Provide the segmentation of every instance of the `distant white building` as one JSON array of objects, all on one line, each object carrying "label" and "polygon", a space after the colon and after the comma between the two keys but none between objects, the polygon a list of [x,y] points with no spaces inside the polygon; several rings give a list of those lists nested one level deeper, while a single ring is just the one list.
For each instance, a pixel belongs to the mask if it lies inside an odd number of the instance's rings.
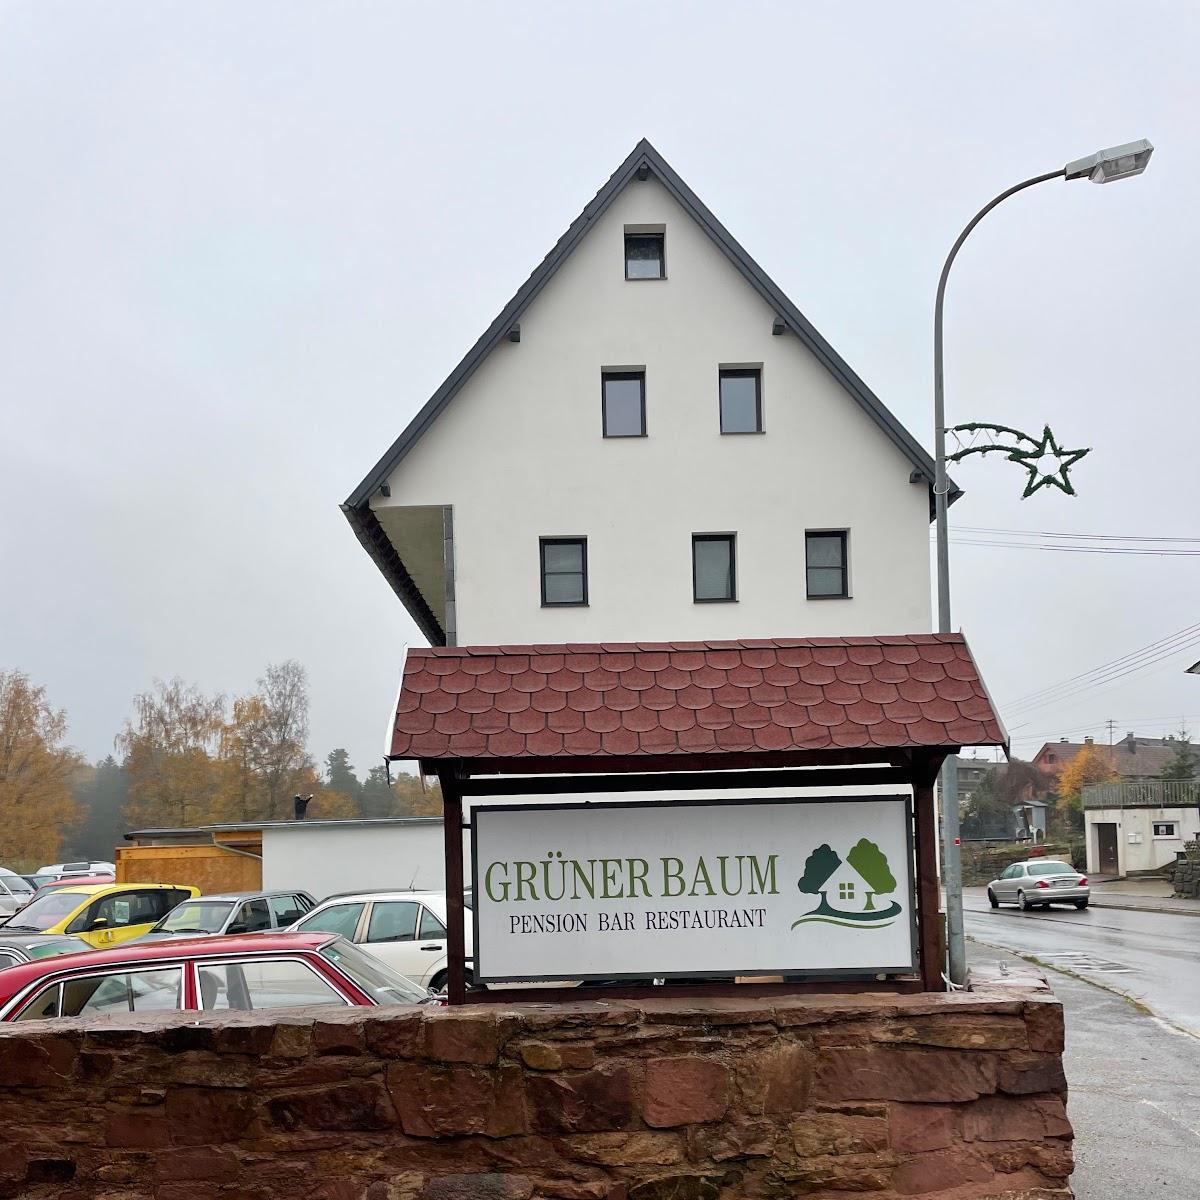
[{"label": "distant white building", "polygon": [[1200,838],[1200,782],[1152,781],[1088,785],[1083,788],[1087,865],[1088,872],[1123,876],[1156,871],[1174,862],[1187,841]]},{"label": "distant white building", "polygon": [[648,142],[632,152],[342,507],[353,529],[431,644],[558,643],[873,634],[924,631],[931,626],[928,545],[933,465],[930,457]]}]

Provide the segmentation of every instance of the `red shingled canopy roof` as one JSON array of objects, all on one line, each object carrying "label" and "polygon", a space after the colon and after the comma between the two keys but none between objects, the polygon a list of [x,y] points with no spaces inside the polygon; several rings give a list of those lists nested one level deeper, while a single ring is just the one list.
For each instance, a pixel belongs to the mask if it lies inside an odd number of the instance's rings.
[{"label": "red shingled canopy roof", "polygon": [[467,759],[638,757],[862,748],[886,750],[1006,744],[1007,738],[962,635],[917,634],[880,637],[462,647],[409,650],[396,713],[391,753],[396,758]]}]

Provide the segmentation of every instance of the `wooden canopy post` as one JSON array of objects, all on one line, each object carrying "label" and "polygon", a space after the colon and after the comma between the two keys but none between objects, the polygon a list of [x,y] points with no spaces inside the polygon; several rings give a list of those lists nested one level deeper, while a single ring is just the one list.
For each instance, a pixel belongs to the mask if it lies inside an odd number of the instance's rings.
[{"label": "wooden canopy post", "polygon": [[445,870],[447,901],[447,998],[450,1005],[465,1004],[466,989],[465,968],[465,922],[463,844],[462,772],[456,763],[438,764],[437,772],[442,794],[443,804]]},{"label": "wooden canopy post", "polygon": [[925,991],[944,991],[939,932],[940,910],[940,893],[936,858],[937,824],[934,802],[934,784],[944,755],[917,754],[915,758],[913,775],[915,843],[917,876],[919,953],[922,984]]}]

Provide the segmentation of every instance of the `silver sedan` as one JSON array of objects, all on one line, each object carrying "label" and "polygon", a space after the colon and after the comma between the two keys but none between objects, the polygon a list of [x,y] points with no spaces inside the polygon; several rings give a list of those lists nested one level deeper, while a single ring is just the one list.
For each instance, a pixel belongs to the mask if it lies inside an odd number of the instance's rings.
[{"label": "silver sedan", "polygon": [[1034,907],[1049,908],[1052,903],[1073,903],[1078,910],[1087,908],[1090,896],[1087,878],[1067,863],[1043,858],[1036,858],[1011,865],[987,886],[988,901],[994,909],[1005,903],[1015,904],[1023,911]]}]

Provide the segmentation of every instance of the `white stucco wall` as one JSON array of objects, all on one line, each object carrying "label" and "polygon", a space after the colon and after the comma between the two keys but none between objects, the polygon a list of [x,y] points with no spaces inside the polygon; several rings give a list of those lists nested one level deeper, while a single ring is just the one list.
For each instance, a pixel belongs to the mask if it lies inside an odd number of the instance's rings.
[{"label": "white stucco wall", "polygon": [[[662,187],[652,179],[626,188],[522,317],[520,344],[501,343],[392,475],[390,499],[375,498],[374,506],[453,505],[458,644],[867,634],[924,631],[930,627],[927,487],[908,483],[911,464],[794,336],[771,336],[773,313]],[[588,538],[589,605],[584,608],[540,608],[539,537],[572,535]],[[601,435],[601,368],[645,367],[648,437],[605,440]],[[692,603],[691,534],[737,532],[737,604]],[[804,530],[849,529],[851,600],[808,600],[805,594]],[[718,367],[762,364],[764,435],[722,436],[719,431]],[[624,279],[624,227],[665,224],[667,280],[630,282]]]},{"label": "white stucco wall", "polygon": [[[1195,809],[1167,808],[1127,808],[1123,809],[1092,809],[1085,812],[1087,866],[1089,871],[1099,871],[1096,825],[1103,823],[1117,824],[1117,843],[1119,875],[1153,871],[1175,861],[1177,853],[1184,849],[1184,842],[1200,836],[1200,816]],[[1154,824],[1173,821],[1178,837],[1155,837],[1153,831]]]},{"label": "white stucco wall", "polygon": [[445,884],[443,826],[439,818],[418,822],[301,822],[263,829],[263,889],[303,888],[319,900],[331,894],[362,890],[418,888],[424,890],[442,890]]}]

